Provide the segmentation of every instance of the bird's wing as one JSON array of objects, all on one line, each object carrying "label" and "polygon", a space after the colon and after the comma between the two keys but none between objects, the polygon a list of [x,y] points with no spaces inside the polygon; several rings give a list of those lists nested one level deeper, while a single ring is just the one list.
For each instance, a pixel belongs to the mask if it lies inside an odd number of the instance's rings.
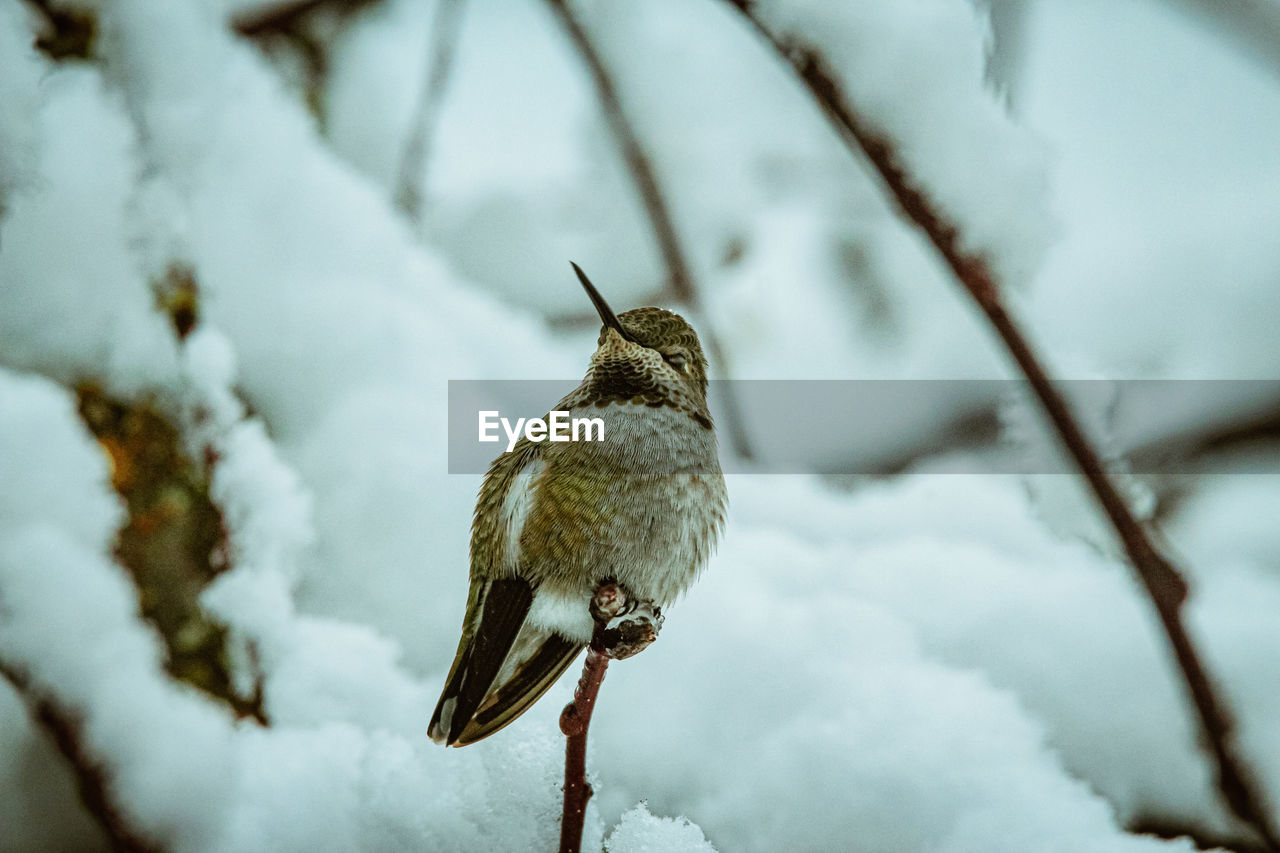
[{"label": "bird's wing", "polygon": [[[461,746],[477,741],[510,723],[544,694],[570,664],[584,645],[525,622],[535,589],[519,572],[517,555],[512,555],[517,571],[506,571],[509,515],[518,500],[513,500],[512,489],[532,489],[541,446],[525,441],[496,460],[486,476],[473,522],[471,584],[462,638],[428,730],[433,740],[449,745]],[[532,500],[532,496],[516,496],[523,500]]]},{"label": "bird's wing", "polygon": [[482,739],[504,727],[525,712],[555,683],[584,647],[583,643],[569,640],[552,631],[526,623],[515,640],[499,675],[495,680],[481,705],[453,741],[453,746],[463,746]]},{"label": "bird's wing", "polygon": [[486,580],[472,579],[468,605],[467,620],[455,659],[430,724],[429,735],[438,742],[453,744],[484,699],[495,679],[524,622],[532,600],[532,588],[521,578]]},{"label": "bird's wing", "polygon": [[556,681],[585,645],[525,621],[533,596],[532,587],[521,578],[508,578],[489,581],[473,581],[468,612],[475,617],[469,621],[429,728],[431,739],[446,745],[462,746],[475,742],[506,726],[534,704]]}]

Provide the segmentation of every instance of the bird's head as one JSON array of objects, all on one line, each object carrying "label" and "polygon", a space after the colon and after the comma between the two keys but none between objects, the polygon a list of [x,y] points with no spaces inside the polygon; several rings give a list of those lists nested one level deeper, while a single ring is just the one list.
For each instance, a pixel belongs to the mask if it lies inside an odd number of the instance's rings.
[{"label": "bird's head", "polygon": [[710,417],[706,410],[707,364],[697,333],[682,316],[656,307],[637,308],[615,315],[582,270],[574,263],[574,270],[601,317],[603,325],[585,382],[590,395],[603,405],[609,401],[642,403],[652,406],[671,405],[686,410],[710,427]]}]

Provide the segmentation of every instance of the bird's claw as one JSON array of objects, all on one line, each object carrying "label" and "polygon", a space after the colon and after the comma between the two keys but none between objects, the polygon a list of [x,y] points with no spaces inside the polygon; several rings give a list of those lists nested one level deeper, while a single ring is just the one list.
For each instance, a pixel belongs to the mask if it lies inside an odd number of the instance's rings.
[{"label": "bird's claw", "polygon": [[656,640],[664,620],[659,608],[650,601],[635,599],[628,596],[621,586],[615,583],[607,583],[601,585],[593,597],[590,609],[597,626],[592,645],[609,658],[621,660],[637,654]]},{"label": "bird's claw", "polygon": [[591,615],[597,624],[605,623],[626,611],[629,603],[629,598],[621,586],[613,581],[599,585],[591,601],[590,608]]}]

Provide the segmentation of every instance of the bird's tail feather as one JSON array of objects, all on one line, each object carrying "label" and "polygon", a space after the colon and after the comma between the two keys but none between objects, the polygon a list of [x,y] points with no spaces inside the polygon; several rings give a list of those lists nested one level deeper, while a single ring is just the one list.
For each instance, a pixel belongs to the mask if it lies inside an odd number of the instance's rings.
[{"label": "bird's tail feather", "polygon": [[477,710],[491,687],[525,621],[533,596],[533,590],[527,582],[517,577],[473,582],[468,610],[469,620],[466,625],[447,681],[432,718],[429,733],[433,740],[450,744],[454,742]]},{"label": "bird's tail feather", "polygon": [[428,730],[433,740],[449,745],[461,746],[473,743],[506,726],[534,704],[564,672],[585,645],[579,641],[568,640],[555,632],[526,622],[533,595],[532,586],[517,577],[473,583],[468,610],[471,615]]},{"label": "bird's tail feather", "polygon": [[532,653],[515,661],[509,677],[496,683],[469,723],[463,729],[453,745],[462,746],[482,739],[504,727],[525,712],[555,683],[584,647],[584,643],[569,640],[551,631],[527,625],[510,654],[514,658],[524,648],[532,647]]}]

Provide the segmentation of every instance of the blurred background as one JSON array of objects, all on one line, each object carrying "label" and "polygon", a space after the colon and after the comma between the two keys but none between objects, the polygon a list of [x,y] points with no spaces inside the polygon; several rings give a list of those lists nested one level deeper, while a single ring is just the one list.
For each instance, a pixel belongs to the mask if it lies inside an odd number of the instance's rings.
[{"label": "blurred background", "polygon": [[[595,321],[563,271],[568,256],[586,266],[620,307],[657,303],[693,312],[721,355],[718,377],[738,379],[946,379],[1008,376],[992,336],[928,248],[849,154],[794,78],[730,10],[714,4],[652,3],[583,8],[581,15],[673,222],[682,269],[671,271],[624,150],[580,53],[545,4],[463,3],[233,5],[229,12],[311,108],[331,148],[406,212],[410,226],[460,274],[504,302],[544,317],[553,329],[591,331]],[[1019,151],[1044,178],[1034,194],[1010,199],[1002,187],[975,181],[964,187],[975,207],[1015,208],[1009,217],[1036,220],[1035,245],[1025,246],[1010,285],[1019,314],[1064,379],[1273,379],[1276,356],[1271,320],[1280,308],[1280,292],[1273,286],[1277,205],[1266,188],[1280,166],[1270,141],[1277,117],[1280,16],[1272,4],[1147,3],[1081,4],[1012,1],[977,5],[990,21],[985,72],[990,91],[1027,133]],[[999,437],[993,387],[955,385],[932,412],[887,413],[884,434],[832,435],[889,470],[960,443]],[[1226,411],[1207,422],[1154,423],[1125,450],[1172,441],[1195,453],[1267,432],[1274,388],[1258,387],[1252,406],[1208,398]],[[762,411],[728,412],[729,448],[764,455],[786,444],[785,424]],[[848,449],[818,444],[811,461],[815,469]],[[968,168],[962,147],[944,167],[961,174]],[[943,124],[929,132],[964,134]]]},{"label": "blurred background", "polygon": [[[813,472],[731,477],[732,514],[721,552],[648,653],[611,670],[592,737],[589,847],[628,850],[1074,851],[1264,849],[1222,808],[1161,635],[1110,534],[1070,474],[981,474],[985,461],[1053,447],[1033,405],[996,382],[1016,375],[981,316],[862,161],[852,157],[791,72],[728,3],[682,1],[342,0],[180,2],[0,0],[0,653],[1,849],[550,849],[558,829],[560,741],[554,723],[570,679],[505,733],[461,752],[433,749],[424,734],[466,603],[467,530],[479,476],[447,473],[447,380],[573,380],[583,372],[599,327],[566,262],[582,264],[616,310],[658,304],[688,316],[711,348],[716,379],[928,381],[915,405],[821,424],[798,446],[789,426],[808,414],[769,396],[714,400],[723,454],[739,469]],[[1193,582],[1190,623],[1241,725],[1240,745],[1280,817],[1280,573],[1280,395],[1275,381],[1280,360],[1280,5],[1273,0],[925,0],[888,4],[762,3],[822,44],[852,93],[1000,275],[1013,310],[1057,377],[1082,380],[1092,428],[1138,513],[1157,526]],[[1113,404],[1113,380],[1199,380],[1184,408]]]}]

